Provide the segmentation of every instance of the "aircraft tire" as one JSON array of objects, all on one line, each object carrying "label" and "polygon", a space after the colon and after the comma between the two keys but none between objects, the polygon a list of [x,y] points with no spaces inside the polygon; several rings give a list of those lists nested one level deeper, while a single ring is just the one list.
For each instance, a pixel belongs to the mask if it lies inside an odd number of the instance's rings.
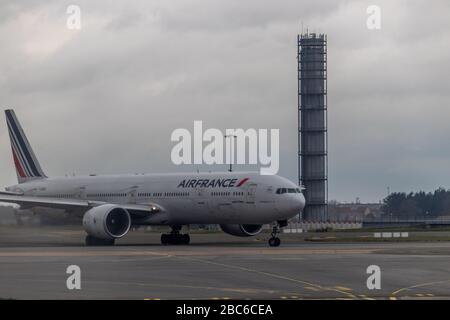
[{"label": "aircraft tire", "polygon": [[182,237],[182,244],[187,245],[190,243],[190,238],[189,234],[183,234]]},{"label": "aircraft tire", "polygon": [[168,241],[169,235],[165,234],[162,234],[161,237],[161,244],[165,245],[168,244],[169,244],[169,239]]},{"label": "aircraft tire", "polygon": [[281,244],[281,240],[277,237],[274,237],[270,238],[268,242],[269,244],[269,246],[273,247],[277,247]]},{"label": "aircraft tire", "polygon": [[161,237],[161,244],[166,245],[186,245],[190,243],[190,236],[187,234],[162,234]]}]

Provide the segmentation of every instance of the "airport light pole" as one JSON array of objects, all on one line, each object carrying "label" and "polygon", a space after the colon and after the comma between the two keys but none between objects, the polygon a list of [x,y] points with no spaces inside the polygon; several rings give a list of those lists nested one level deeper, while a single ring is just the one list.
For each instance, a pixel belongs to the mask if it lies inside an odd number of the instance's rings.
[{"label": "airport light pole", "polygon": [[[229,172],[232,172],[232,163],[234,158],[233,149],[234,149],[233,146],[234,146],[232,142],[234,140],[230,139],[230,143],[229,158],[230,161],[229,166]],[[235,135],[225,135],[224,137],[226,142],[227,137],[228,138],[235,138],[236,140],[237,136]]]}]

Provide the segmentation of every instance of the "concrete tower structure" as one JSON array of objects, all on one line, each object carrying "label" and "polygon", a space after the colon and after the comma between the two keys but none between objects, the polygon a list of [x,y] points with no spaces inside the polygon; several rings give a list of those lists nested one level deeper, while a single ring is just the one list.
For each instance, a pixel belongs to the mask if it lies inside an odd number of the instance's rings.
[{"label": "concrete tower structure", "polygon": [[327,177],[328,171],[327,146],[328,142],[327,133],[327,39],[325,34],[306,33],[298,36],[298,134],[298,161],[299,183],[305,187],[304,191],[306,202],[306,206],[303,212],[303,220],[314,221],[327,221],[328,183]]}]

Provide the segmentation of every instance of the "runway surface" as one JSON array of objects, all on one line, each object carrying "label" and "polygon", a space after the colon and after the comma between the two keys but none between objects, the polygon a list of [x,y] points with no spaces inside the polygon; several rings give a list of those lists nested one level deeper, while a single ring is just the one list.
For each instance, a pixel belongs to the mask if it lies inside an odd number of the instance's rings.
[{"label": "runway surface", "polygon": [[[283,243],[280,248],[269,248],[266,243],[267,235],[242,239],[220,234],[191,234],[192,245],[186,246],[160,246],[158,233],[133,232],[114,247],[83,247],[84,232],[79,229],[40,228],[10,228],[0,227],[0,298],[29,299],[356,299],[450,299],[450,242],[404,243],[355,243],[349,244],[304,242],[291,235],[281,235]],[[68,290],[66,286],[66,268],[70,265],[78,265],[81,269],[81,290]],[[370,264],[381,267],[381,290],[369,290],[366,285],[368,275],[365,271]]]}]

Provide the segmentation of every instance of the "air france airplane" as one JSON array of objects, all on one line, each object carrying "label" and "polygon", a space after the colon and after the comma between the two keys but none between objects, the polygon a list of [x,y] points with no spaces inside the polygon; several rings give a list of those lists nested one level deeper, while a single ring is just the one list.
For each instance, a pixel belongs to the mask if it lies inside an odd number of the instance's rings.
[{"label": "air france airplane", "polygon": [[272,234],[269,242],[269,246],[280,246],[280,240],[277,236],[280,227],[286,226],[288,219],[299,214],[304,207],[305,201],[300,188],[290,181],[277,175],[265,176],[255,172],[140,174],[60,177],[50,178],[45,175],[13,110],[5,110],[12,150],[12,154],[18,179],[18,184],[6,187],[4,191],[0,191],[0,202],[14,203],[25,209],[58,209],[80,217],[86,234],[85,245],[113,245],[115,240],[126,235],[132,226],[147,225],[167,225],[171,227],[171,233],[161,235],[161,244],[187,244],[191,241],[189,235],[180,233],[182,225],[199,224],[219,224],[224,232],[234,236],[243,237],[254,236],[261,232],[264,224],[272,224]]}]

